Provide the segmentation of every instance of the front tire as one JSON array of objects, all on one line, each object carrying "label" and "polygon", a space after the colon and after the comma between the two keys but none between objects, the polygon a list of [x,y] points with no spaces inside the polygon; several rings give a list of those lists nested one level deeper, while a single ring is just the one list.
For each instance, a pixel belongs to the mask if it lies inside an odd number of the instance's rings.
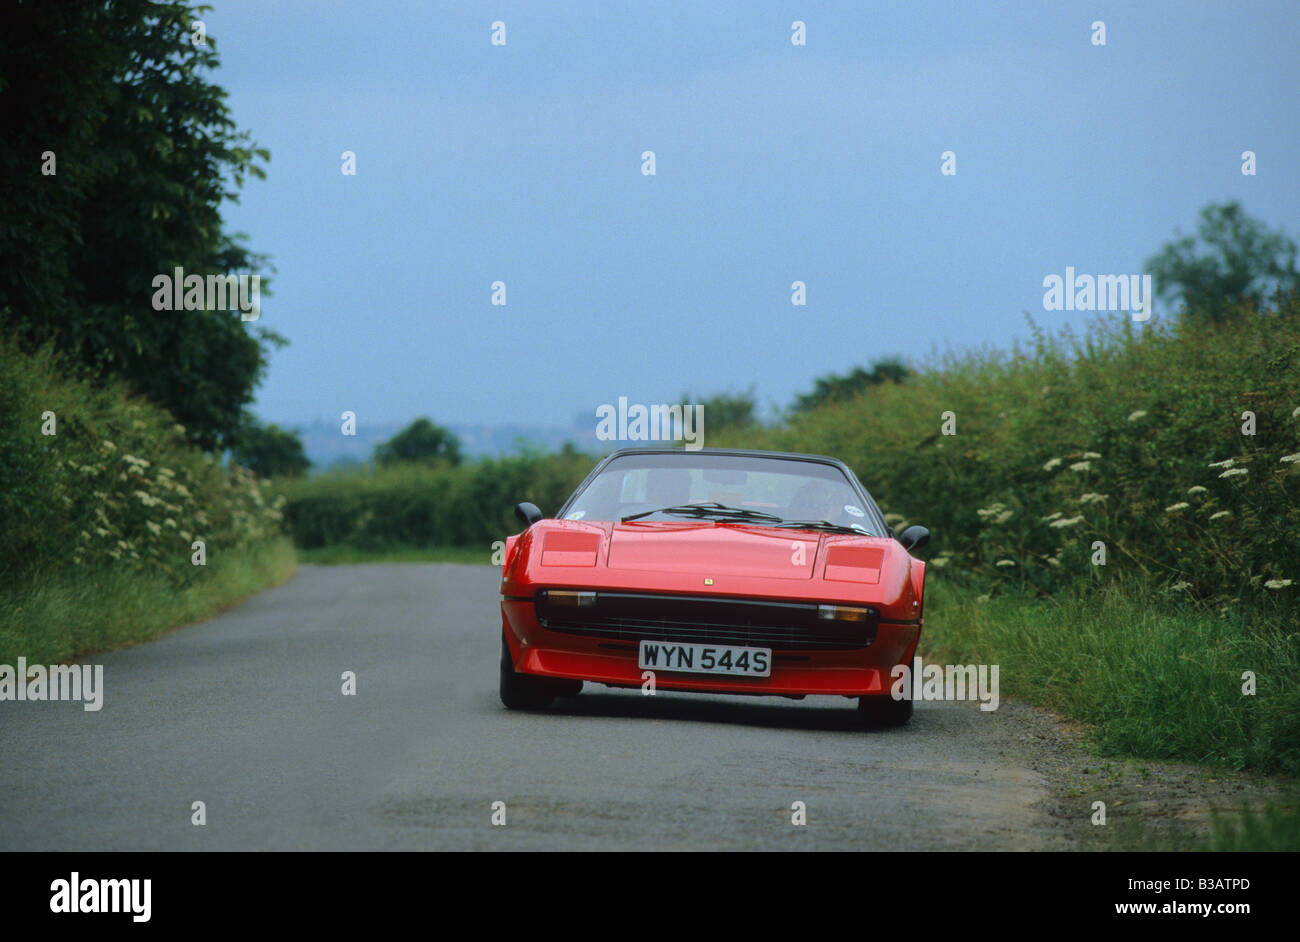
[{"label": "front tire", "polygon": [[501,701],[506,708],[512,710],[537,710],[544,709],[552,703],[553,696],[543,685],[540,679],[519,673],[514,670],[508,646],[503,632],[501,643],[499,694]]},{"label": "front tire", "polygon": [[890,695],[860,696],[858,709],[863,725],[869,728],[891,728],[905,726],[912,719],[914,702],[911,698],[896,700]]}]

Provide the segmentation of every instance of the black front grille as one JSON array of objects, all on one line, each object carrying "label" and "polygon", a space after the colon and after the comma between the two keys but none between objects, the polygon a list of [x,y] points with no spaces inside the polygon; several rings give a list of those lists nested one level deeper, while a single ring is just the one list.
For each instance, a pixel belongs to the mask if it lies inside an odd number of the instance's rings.
[{"label": "black front grille", "polygon": [[537,614],[541,626],[551,631],[636,642],[642,640],[768,647],[777,650],[847,650],[865,648],[875,639],[878,623],[878,611],[869,608],[866,621],[850,622],[818,618],[818,603],[719,598],[715,597],[598,592],[583,592],[590,604],[576,605],[555,603],[544,589],[536,597]]}]

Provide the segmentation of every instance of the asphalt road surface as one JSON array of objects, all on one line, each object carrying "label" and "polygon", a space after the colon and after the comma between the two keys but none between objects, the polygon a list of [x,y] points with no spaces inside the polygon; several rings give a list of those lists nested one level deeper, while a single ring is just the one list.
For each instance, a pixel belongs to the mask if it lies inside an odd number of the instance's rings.
[{"label": "asphalt road surface", "polygon": [[[778,699],[625,691],[593,686],[545,714],[507,712],[496,697],[500,626],[496,568],[449,565],[302,566],[291,581],[207,622],[188,626],[151,643],[85,660],[104,665],[104,708],[95,713],[69,702],[0,702],[0,850],[305,849],[1030,849],[1052,846],[1045,781],[1017,755],[1015,730],[1000,712],[984,714],[971,704],[919,703],[911,726],[869,733],[856,727],[855,702],[840,698]],[[356,696],[341,693],[344,671],[356,673]],[[505,802],[505,826],[492,825],[493,802]],[[806,826],[791,824],[795,801],[806,806]],[[206,825],[191,823],[195,801],[205,803]]]}]

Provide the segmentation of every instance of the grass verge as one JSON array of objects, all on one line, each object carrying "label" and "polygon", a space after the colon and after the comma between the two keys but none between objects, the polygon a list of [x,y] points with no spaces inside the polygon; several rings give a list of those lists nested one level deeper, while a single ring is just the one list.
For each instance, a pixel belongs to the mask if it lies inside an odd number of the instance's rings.
[{"label": "grass verge", "polygon": [[1215,814],[1209,838],[1193,846],[1195,850],[1218,851],[1300,851],[1300,812],[1295,808],[1280,808],[1270,807],[1260,811],[1245,809],[1237,813]]},{"label": "grass verge", "polygon": [[[990,598],[950,581],[933,579],[928,589],[925,657],[999,665],[1001,692],[1090,725],[1100,754],[1190,762],[1271,773],[1300,774],[1300,638],[1232,611],[1215,612],[1170,602],[1138,584],[1113,584],[1096,590],[1081,587],[1044,600],[1011,594]],[[1243,694],[1247,670],[1255,674],[1256,694]]]},{"label": "grass verge", "polygon": [[[1119,821],[1118,848],[1132,850],[1255,851],[1300,849],[1300,791],[1293,780],[1300,768],[1300,639],[1239,613],[1210,611],[1170,601],[1144,586],[1115,584],[1099,589],[1081,587],[1049,599],[1007,595],[990,598],[951,580],[931,579],[927,589],[927,634],[923,639],[922,658],[933,661],[999,664],[1000,692],[1085,724],[1091,746],[1102,756],[1188,762],[1202,767],[1280,773],[1292,778],[1271,781],[1282,793],[1281,803],[1250,807],[1214,806],[1208,828],[1169,826],[1169,822],[1126,812]],[[1243,671],[1256,672],[1256,694],[1243,694]],[[1112,797],[1116,790],[1103,788],[1094,797]]]},{"label": "grass verge", "polygon": [[213,554],[192,585],[180,590],[163,575],[143,574],[117,567],[60,575],[36,585],[0,590],[0,663],[13,665],[21,655],[31,664],[58,663],[77,656],[150,640],[177,626],[207,618],[264,589],[283,583],[293,574],[296,556],[289,540],[277,539],[239,553]]},{"label": "grass verge", "polygon": [[1199,829],[1170,827],[1155,827],[1137,817],[1130,817],[1118,823],[1113,849],[1122,852],[1294,852],[1300,849],[1300,812],[1294,804],[1284,807],[1268,804],[1261,807],[1222,808],[1212,811],[1208,827]]}]

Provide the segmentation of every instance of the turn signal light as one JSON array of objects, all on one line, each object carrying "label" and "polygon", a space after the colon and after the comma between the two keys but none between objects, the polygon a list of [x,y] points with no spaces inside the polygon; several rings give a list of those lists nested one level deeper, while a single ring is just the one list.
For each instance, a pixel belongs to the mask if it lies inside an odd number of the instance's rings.
[{"label": "turn signal light", "polygon": [[596,593],[592,591],[548,590],[545,594],[547,600],[553,605],[581,606],[591,606],[596,604]]},{"label": "turn signal light", "polygon": [[861,607],[844,606],[821,604],[818,607],[818,618],[825,620],[835,620],[857,622],[864,622],[868,620],[869,609]]}]

